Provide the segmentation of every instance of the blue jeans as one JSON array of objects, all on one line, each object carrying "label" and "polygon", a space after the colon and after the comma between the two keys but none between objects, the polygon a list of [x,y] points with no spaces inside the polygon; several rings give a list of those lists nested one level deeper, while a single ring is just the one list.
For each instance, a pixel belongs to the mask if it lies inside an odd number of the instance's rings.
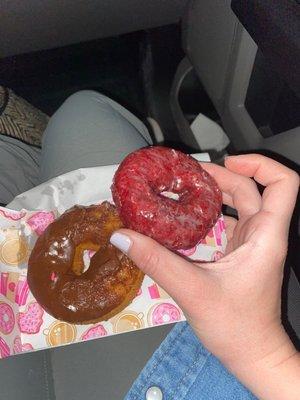
[{"label": "blue jeans", "polygon": [[146,399],[146,393],[149,388],[155,386],[160,388],[163,394],[163,400],[250,400],[256,399],[214,356],[205,349],[193,332],[189,325],[185,322],[176,324],[176,325],[157,350],[144,368],[126,396],[124,400],[133,400]]}]

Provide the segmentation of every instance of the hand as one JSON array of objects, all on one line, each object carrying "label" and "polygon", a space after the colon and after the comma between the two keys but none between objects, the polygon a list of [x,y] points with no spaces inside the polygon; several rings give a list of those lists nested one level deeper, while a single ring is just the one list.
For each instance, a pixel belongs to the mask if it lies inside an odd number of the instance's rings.
[{"label": "hand", "polygon": [[[299,186],[299,177],[295,172],[276,162],[263,156],[253,154],[230,157],[226,159],[225,168],[212,164],[201,164],[214,177],[223,193],[223,203],[237,209],[238,220],[226,216],[228,243],[225,257],[214,263],[192,263],[169,251],[149,238],[129,230],[121,230],[116,238],[127,243],[128,255],[144,272],[150,276],[171,295],[182,309],[194,330],[205,346],[229,368],[241,378],[243,367],[249,372],[248,366],[253,365],[257,367],[266,362],[271,365],[284,362],[295,356],[296,352],[281,324],[280,309],[283,266],[286,255],[289,225]],[[266,188],[261,196],[254,180]]]}]

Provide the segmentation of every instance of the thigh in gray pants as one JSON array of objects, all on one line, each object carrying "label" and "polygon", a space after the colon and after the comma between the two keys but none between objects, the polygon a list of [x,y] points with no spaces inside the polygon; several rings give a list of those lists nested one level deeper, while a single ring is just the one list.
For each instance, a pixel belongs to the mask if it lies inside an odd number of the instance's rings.
[{"label": "thigh in gray pants", "polygon": [[[147,129],[143,123],[125,108],[108,98],[93,91],[82,91],[70,96],[52,117],[43,136],[42,150],[33,147],[14,139],[0,135],[0,203],[7,204],[17,195],[51,178],[78,168],[113,164],[118,163],[131,151],[153,143]],[[167,332],[166,328],[156,330],[156,335],[151,334],[151,339],[147,340],[147,347],[143,344],[148,332],[138,333],[140,339],[134,335],[122,335],[123,338],[111,338],[76,346],[69,346],[63,349],[44,351],[12,357],[6,360],[0,360],[0,399],[11,400],[19,399],[28,400],[53,400],[55,396],[53,383],[55,383],[56,399],[79,399],[87,397],[99,399],[102,392],[105,398],[122,398],[118,395],[114,396],[103,391],[103,380],[109,380],[110,370],[112,366],[102,369],[106,361],[115,358],[116,362],[128,377],[118,384],[118,393],[125,393],[143,365]],[[132,347],[139,353],[138,362],[130,368],[121,367],[119,357],[125,361],[128,355],[121,355],[121,349],[130,353]],[[121,378],[116,375],[114,385]],[[85,385],[80,384],[80,379],[84,379]],[[64,361],[69,365],[69,369],[65,367]],[[117,343],[120,339],[123,344]],[[109,385],[104,385],[109,390]]]},{"label": "thigh in gray pants", "polygon": [[74,94],[67,99],[50,120],[43,137],[42,150],[28,145],[10,137],[0,136],[0,203],[7,204],[17,195],[51,178],[79,168],[106,165],[118,163],[129,153],[139,148],[153,143],[146,127],[138,118],[119,104],[97,92],[85,90]]}]

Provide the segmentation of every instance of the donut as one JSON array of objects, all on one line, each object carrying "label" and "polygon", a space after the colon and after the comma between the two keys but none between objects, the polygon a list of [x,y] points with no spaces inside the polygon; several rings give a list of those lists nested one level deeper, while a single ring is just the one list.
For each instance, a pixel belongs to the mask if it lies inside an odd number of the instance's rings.
[{"label": "donut", "polygon": [[21,312],[19,313],[17,318],[20,331],[20,332],[28,334],[35,334],[39,332],[40,328],[43,323],[43,316],[44,312],[42,308],[37,302],[34,302],[27,305],[26,310],[25,312]]},{"label": "donut", "polygon": [[152,307],[148,315],[148,320],[150,325],[154,326],[155,325],[161,325],[167,323],[173,323],[178,321],[181,319],[181,315],[180,311],[175,305],[168,303],[162,303],[158,305],[153,307]]},{"label": "donut", "polygon": [[5,335],[7,335],[11,333],[14,327],[15,323],[15,319],[13,310],[11,306],[6,303],[2,302],[0,302],[0,332],[4,334]]},{"label": "donut", "polygon": [[81,337],[82,340],[87,340],[101,337],[107,335],[107,332],[103,325],[99,324],[99,325],[94,326],[89,329],[86,332],[85,331]]},{"label": "donut", "polygon": [[170,148],[153,146],[138,150],[128,155],[120,165],[115,173],[111,189],[114,202],[117,208],[122,221],[126,227],[151,237],[166,247],[172,250],[182,250],[192,248],[200,242],[216,222],[221,212],[222,200],[221,192],[215,181],[201,166],[198,161],[188,155]]},{"label": "donut", "polygon": [[[67,322],[79,324],[86,324],[108,319],[119,312],[131,302],[140,288],[144,275],[132,262],[132,261],[108,242],[112,233],[123,226],[115,207],[107,201],[101,204],[89,206],[76,206],[67,211],[51,224],[45,230],[38,238],[30,256],[28,266],[28,283],[31,291],[37,301],[46,311],[57,319]],[[97,251],[92,257],[88,269],[84,271],[83,253],[89,250]]]}]

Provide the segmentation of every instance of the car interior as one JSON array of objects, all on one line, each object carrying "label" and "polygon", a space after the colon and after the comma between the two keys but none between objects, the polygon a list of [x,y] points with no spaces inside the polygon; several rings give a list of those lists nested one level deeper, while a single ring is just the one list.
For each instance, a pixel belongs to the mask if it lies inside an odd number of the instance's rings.
[{"label": "car interior", "polygon": [[[101,92],[122,104],[142,120],[147,126],[155,144],[165,145],[191,153],[208,152],[213,162],[222,163],[225,154],[257,152],[274,158],[300,172],[300,6],[297,0],[258,0],[247,2],[240,0],[103,0],[69,1],[49,0],[45,2],[11,0],[0,3],[0,85],[7,87],[50,117],[71,94],[84,89],[91,89]],[[160,327],[27,354],[0,361],[0,398],[4,400],[22,399],[41,400],[122,399],[149,358],[173,326],[166,325]],[[283,294],[283,317],[286,328],[298,347],[300,335],[300,222],[298,201],[291,226],[289,251],[286,264]]]}]

